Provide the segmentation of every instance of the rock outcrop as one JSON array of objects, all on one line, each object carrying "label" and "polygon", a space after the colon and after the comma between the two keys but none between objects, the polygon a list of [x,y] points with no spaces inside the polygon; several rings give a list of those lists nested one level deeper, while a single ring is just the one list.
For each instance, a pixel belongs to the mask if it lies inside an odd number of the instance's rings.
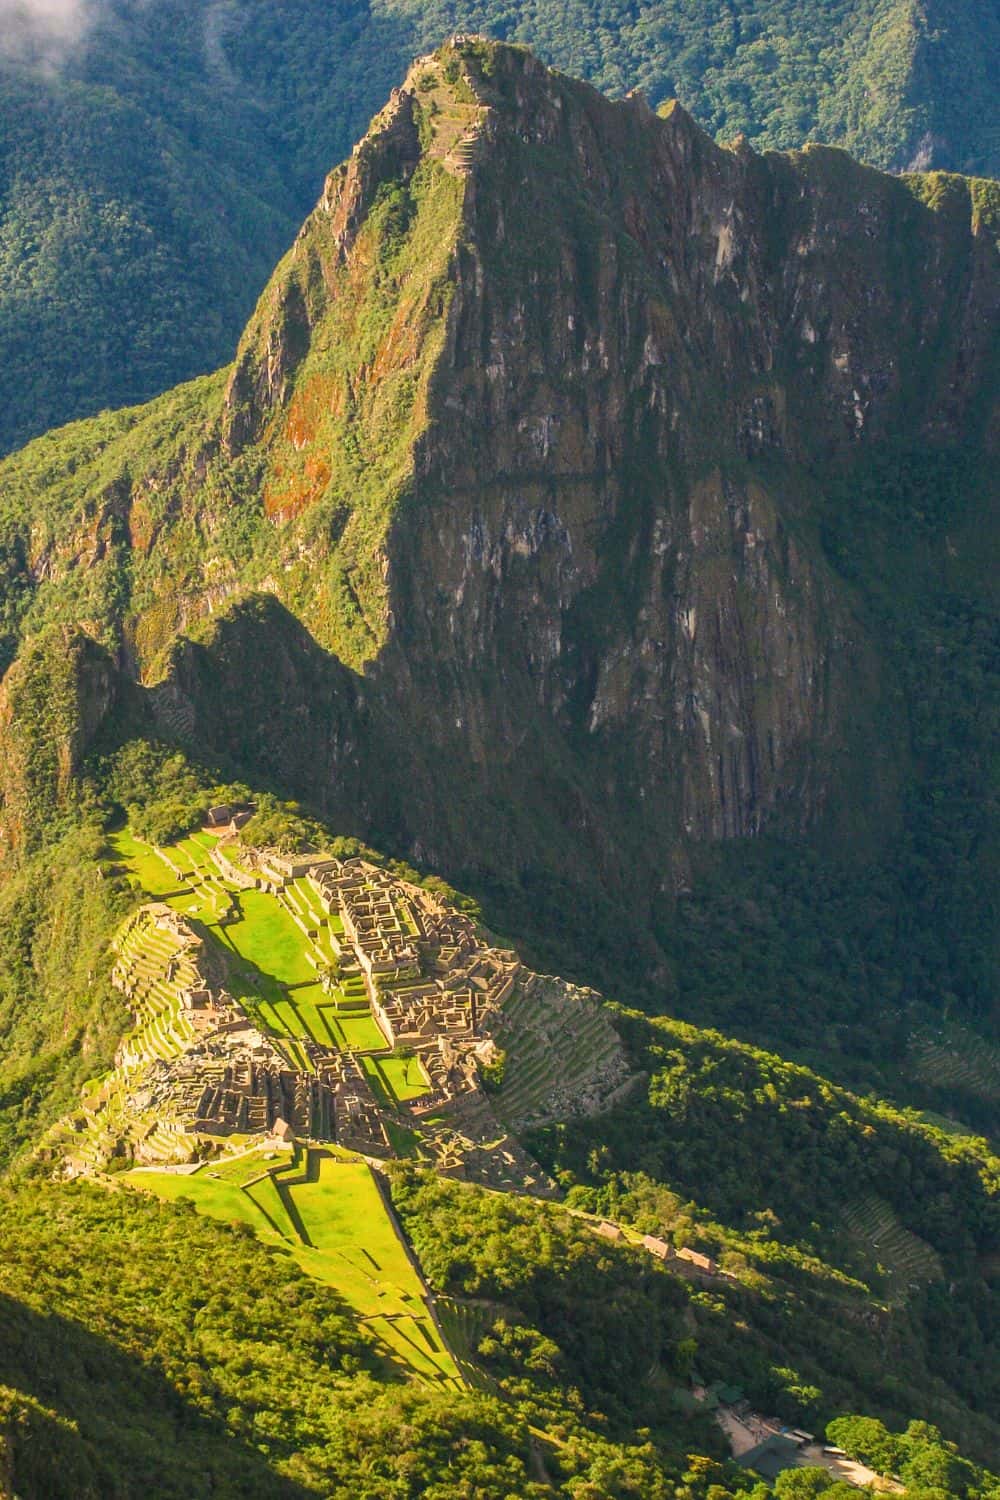
[{"label": "rock outcrop", "polygon": [[[43,482],[75,499],[28,526],[38,471],[11,459],[0,474],[26,538],[7,566],[27,628],[72,581],[150,694],[160,728],[312,801],[340,824],[481,885],[564,886],[627,912],[638,929],[684,880],[688,850],[699,843],[806,829],[837,813],[844,764],[864,759],[872,825],[891,815],[899,758],[885,736],[886,664],[857,600],[817,543],[822,489],[904,435],[911,444],[995,449],[996,195],[988,185],[950,177],[892,179],[827,148],[759,157],[742,142],[721,149],[677,106],[658,117],[637,96],[617,104],[545,68],[523,49],[461,38],[416,65],[348,162],[331,174],[320,202],[262,298],[231,370],[127,417],[112,441],[84,423],[47,462]],[[74,552],[74,517],[106,494],[114,471],[118,529],[89,569]]]},{"label": "rock outcrop", "polygon": [[120,682],[113,661],[101,647],[82,631],[55,627],[33,639],[0,682],[0,861],[36,846],[47,824],[68,809],[75,796],[75,779],[96,736],[116,702]]}]

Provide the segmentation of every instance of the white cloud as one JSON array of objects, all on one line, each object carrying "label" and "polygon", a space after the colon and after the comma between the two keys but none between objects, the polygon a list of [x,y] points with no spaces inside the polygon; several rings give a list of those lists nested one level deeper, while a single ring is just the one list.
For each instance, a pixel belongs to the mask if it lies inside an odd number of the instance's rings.
[{"label": "white cloud", "polygon": [[82,37],[90,21],[94,0],[0,0],[0,58],[30,63],[49,68],[58,66]]}]

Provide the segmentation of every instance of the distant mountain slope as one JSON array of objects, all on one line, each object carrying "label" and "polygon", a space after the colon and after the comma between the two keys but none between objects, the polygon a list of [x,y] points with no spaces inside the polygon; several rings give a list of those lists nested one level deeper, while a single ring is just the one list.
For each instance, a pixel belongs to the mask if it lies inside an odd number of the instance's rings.
[{"label": "distant mountain slope", "polygon": [[614,5],[602,0],[537,1],[522,7],[466,1],[385,0],[372,11],[408,21],[422,41],[450,29],[479,31],[532,46],[548,63],[584,77],[612,96],[640,86],[655,105],[676,95],[703,127],[726,138],[743,131],[756,147],[791,148],[811,139],[845,146],[863,159],[891,169],[930,166],[995,175],[1000,169],[1000,105],[990,66],[1000,44],[1000,18],[988,0],[919,4],[911,0],[865,0],[847,7],[821,0],[735,0],[696,5],[670,0]]},{"label": "distant mountain slope", "polygon": [[794,147],[811,138],[840,143],[883,167],[931,166],[984,173],[1000,172],[1000,127],[989,65],[1000,49],[996,10],[984,0],[921,7],[908,0],[867,0],[855,8],[761,0],[693,7],[671,0],[622,7],[603,0],[537,1],[527,7],[392,0],[332,6],[309,0],[290,8],[270,0],[249,0],[237,10],[224,1],[172,0],[156,8],[115,0],[99,0],[80,39],[42,73],[17,60],[0,63],[0,356],[5,375],[0,451],[76,416],[146,398],[226,359],[267,273],[316,194],[328,165],[347,150],[411,59],[455,30],[482,31],[530,44],[547,60],[618,95],[639,84],[655,105],[676,94],[706,128],[725,137],[744,131],[756,146]]}]

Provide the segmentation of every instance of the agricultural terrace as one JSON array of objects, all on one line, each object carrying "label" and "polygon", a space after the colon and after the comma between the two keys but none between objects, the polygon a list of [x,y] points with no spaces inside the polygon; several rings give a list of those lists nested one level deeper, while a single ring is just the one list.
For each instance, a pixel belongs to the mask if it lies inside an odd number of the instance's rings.
[{"label": "agricultural terrace", "polygon": [[[115,857],[149,896],[164,902],[192,922],[228,956],[228,988],[263,1030],[284,1041],[291,1065],[308,1069],[309,1061],[301,1043],[310,1040],[322,1048],[356,1052],[385,1051],[387,1043],[372,1013],[363,982],[356,975],[325,989],[319,978],[334,959],[328,935],[339,926],[339,917],[326,914],[306,880],[295,881],[279,896],[258,889],[239,889],[223,878],[209,857],[217,838],[203,831],[162,849],[147,845],[124,830],[108,836]],[[393,1066],[390,1058],[380,1081],[393,1098],[412,1098],[428,1090],[418,1068]],[[404,1091],[396,1095],[393,1085],[398,1079]]]},{"label": "agricultural terrace", "polygon": [[436,1327],[419,1276],[399,1235],[370,1168],[335,1149],[295,1148],[293,1154],[262,1149],[204,1165],[191,1172],[132,1170],[123,1181],[168,1200],[190,1199],[199,1211],[225,1222],[248,1224],[262,1240],[288,1253],[308,1275],[336,1288],[376,1340],[386,1359],[398,1370],[424,1383],[460,1390],[462,1383],[458,1370]]},{"label": "agricultural terrace", "polygon": [[958,1096],[968,1095],[990,1105],[1000,1102],[1000,1050],[985,1038],[958,1025],[948,1024],[912,1037],[908,1051],[909,1070],[923,1083]]},{"label": "agricultural terrace", "polygon": [[[511,1132],[521,1124],[599,1108],[629,1077],[621,1044],[593,992],[526,972],[514,950],[494,946],[467,915],[365,860],[315,856],[288,858],[277,851],[249,849],[207,830],[158,848],[125,831],[111,835],[109,855],[153,901],[119,933],[115,975],[139,1025],[151,1014],[150,1046],[123,1039],[117,1072],[79,1112],[66,1151],[79,1170],[99,1170],[103,1162],[130,1156],[143,1165],[180,1164],[248,1137],[331,1141],[371,1159],[411,1152],[490,1186],[556,1191]],[[181,985],[181,964],[168,953],[171,942],[198,959],[200,978]],[[481,1086],[480,1066],[492,1069],[497,1111]]]},{"label": "agricultural terrace", "polygon": [[874,1194],[868,1194],[848,1207],[844,1215],[844,1225],[851,1237],[861,1244],[879,1271],[885,1294],[891,1303],[904,1304],[911,1293],[927,1283],[942,1279],[943,1271],[940,1259],[932,1247],[904,1227],[890,1205]]}]

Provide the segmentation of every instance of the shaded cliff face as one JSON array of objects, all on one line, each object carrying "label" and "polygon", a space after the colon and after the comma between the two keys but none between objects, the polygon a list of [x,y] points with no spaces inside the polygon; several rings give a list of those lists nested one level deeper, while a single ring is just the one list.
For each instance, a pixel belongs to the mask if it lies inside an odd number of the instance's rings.
[{"label": "shaded cliff face", "polygon": [[626,902],[637,924],[684,880],[688,851],[700,842],[812,827],[857,794],[856,764],[866,762],[860,822],[890,817],[905,754],[893,741],[891,672],[857,590],[832,570],[820,540],[829,476],[849,476],[890,445],[995,447],[996,187],[955,178],[890,179],[825,148],[785,157],[716,147],[678,107],[656,117],[638,98],[615,105],[512,48],[466,40],[418,62],[347,163],[330,175],[323,197],[262,298],[231,369],[152,404],[48,437],[0,467],[8,650],[53,617],[83,619],[148,691],[151,723],[315,804],[350,828],[482,882],[560,879],[598,901]]},{"label": "shaded cliff face", "polygon": [[115,705],[119,683],[113,662],[96,643],[80,631],[54,628],[44,633],[29,644],[0,683],[0,863],[12,848],[18,851],[34,848],[42,839],[51,820],[66,812],[75,800],[75,779],[100,729]]},{"label": "shaded cliff face", "polygon": [[470,82],[486,105],[469,182],[446,345],[435,380],[434,424],[420,444],[414,496],[399,512],[390,552],[394,630],[375,674],[434,682],[434,708],[421,718],[421,735],[444,747],[454,724],[487,783],[508,763],[515,791],[548,740],[594,776],[579,822],[603,822],[602,846],[632,820],[663,841],[751,835],[776,818],[794,828],[814,821],[831,791],[834,748],[867,728],[857,706],[878,693],[876,655],[809,533],[818,468],[842,465],[901,430],[936,441],[981,430],[996,308],[996,251],[991,237],[974,231],[969,185],[950,181],[935,213],[910,188],[822,149],[789,159],[716,148],[678,108],[658,119],[638,99],[615,106],[514,50],[468,57]]}]

